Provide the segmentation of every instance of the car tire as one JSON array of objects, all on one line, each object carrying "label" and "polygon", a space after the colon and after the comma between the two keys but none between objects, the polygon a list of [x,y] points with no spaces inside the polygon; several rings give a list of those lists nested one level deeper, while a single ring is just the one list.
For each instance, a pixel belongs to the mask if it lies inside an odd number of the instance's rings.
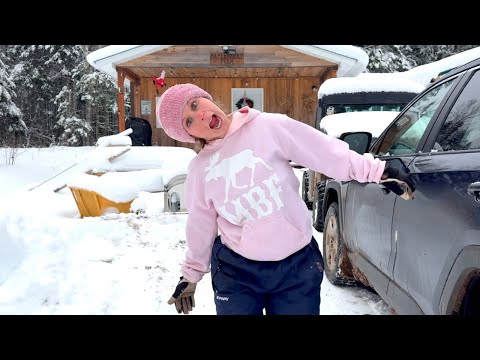
[{"label": "car tire", "polygon": [[312,210],[312,201],[309,201],[308,197],[309,187],[309,175],[308,170],[307,170],[303,172],[302,181],[302,199],[305,203],[308,209],[311,210]]},{"label": "car tire", "polygon": [[325,193],[326,181],[322,181],[317,184],[317,200],[316,205],[315,220],[313,224],[313,226],[317,231],[322,232],[323,232],[324,228],[323,205],[324,197],[325,197]]},{"label": "car tire", "polygon": [[462,316],[469,316],[480,315],[480,275],[476,275],[470,282],[468,286],[467,291],[462,304],[461,311]]},{"label": "car tire", "polygon": [[323,250],[325,274],[330,282],[334,285],[355,285],[356,283],[353,277],[346,275],[344,271],[346,269],[351,270],[351,266],[347,256],[345,247],[340,233],[338,203],[332,202],[329,207],[325,219],[325,227],[323,233]]}]

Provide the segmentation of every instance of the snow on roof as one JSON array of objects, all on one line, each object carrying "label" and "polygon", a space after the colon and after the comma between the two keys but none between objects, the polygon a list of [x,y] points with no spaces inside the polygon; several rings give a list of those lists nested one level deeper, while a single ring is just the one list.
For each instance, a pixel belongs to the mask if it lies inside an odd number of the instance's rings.
[{"label": "snow on roof", "polygon": [[355,77],[348,77],[327,79],[320,87],[318,93],[318,97],[320,98],[324,95],[328,95],[342,93],[371,92],[393,91],[396,92],[407,92],[420,93],[425,87],[425,86],[415,81],[401,77],[397,74],[385,73],[362,73]]},{"label": "snow on roof", "polygon": [[369,60],[367,53],[362,49],[358,47],[350,45],[280,45],[282,46],[302,53],[329,61],[338,64],[337,77],[343,77],[356,76],[366,70]]},{"label": "snow on roof", "polygon": [[[368,63],[368,56],[363,49],[350,45],[278,45],[286,48],[308,55],[329,61],[338,64],[337,77],[349,76],[356,76],[365,70]],[[131,60],[172,46],[174,45],[111,45],[95,51],[87,55],[87,60],[90,65],[99,70],[115,78],[117,77],[117,73],[115,69],[116,64]]]},{"label": "snow on roof", "polygon": [[362,131],[366,131],[371,133],[373,137],[378,137],[400,112],[393,111],[365,111],[361,112],[352,112],[329,115],[322,118],[320,122],[320,129],[329,135],[338,138],[345,132]]},{"label": "snow on roof", "polygon": [[318,93],[319,98],[325,95],[340,93],[352,93],[362,91],[398,91],[419,93],[430,83],[431,79],[435,77],[440,73],[465,64],[480,57],[480,46],[457,54],[453,55],[431,63],[419,66],[407,71],[391,73],[362,73],[355,77],[339,77],[326,80],[320,87]]},{"label": "snow on roof", "polygon": [[395,73],[403,77],[422,83],[425,87],[430,83],[431,79],[436,77],[440,73],[463,65],[480,57],[480,46],[472,49],[450,56],[434,62],[416,67],[407,71]]},{"label": "snow on roof", "polygon": [[89,64],[95,68],[115,78],[117,77],[117,73],[115,69],[116,64],[127,61],[170,47],[172,45],[110,45],[92,52],[88,54],[86,58]]}]

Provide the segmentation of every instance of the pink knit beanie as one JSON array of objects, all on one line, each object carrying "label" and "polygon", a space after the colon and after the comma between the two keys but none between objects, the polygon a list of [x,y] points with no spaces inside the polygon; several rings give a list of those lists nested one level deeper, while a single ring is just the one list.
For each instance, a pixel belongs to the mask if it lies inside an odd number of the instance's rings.
[{"label": "pink knit beanie", "polygon": [[187,83],[185,84],[178,84],[173,86],[166,90],[157,103],[156,112],[157,120],[168,136],[179,141],[193,143],[195,142],[195,138],[188,134],[184,128],[182,122],[182,114],[186,104],[190,99],[198,97],[203,97],[213,101],[211,95],[194,84]]}]

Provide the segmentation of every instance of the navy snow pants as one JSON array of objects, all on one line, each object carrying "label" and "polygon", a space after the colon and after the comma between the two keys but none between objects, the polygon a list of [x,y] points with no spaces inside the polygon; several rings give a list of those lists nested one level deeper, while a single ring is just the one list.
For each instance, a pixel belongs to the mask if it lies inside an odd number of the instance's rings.
[{"label": "navy snow pants", "polygon": [[324,265],[323,258],[316,241],[313,237],[309,244],[295,253],[280,261],[256,261],[245,258],[231,250],[221,243],[220,236],[215,239],[212,251],[211,266],[212,283],[217,315],[262,315],[265,308],[265,315],[320,315],[320,291]]}]

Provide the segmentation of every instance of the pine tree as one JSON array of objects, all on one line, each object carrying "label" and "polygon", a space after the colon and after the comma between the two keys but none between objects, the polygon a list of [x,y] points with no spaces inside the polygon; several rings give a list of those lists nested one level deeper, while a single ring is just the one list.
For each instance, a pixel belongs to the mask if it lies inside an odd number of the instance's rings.
[{"label": "pine tree", "polygon": [[[103,73],[96,70],[85,61],[78,64],[76,71],[79,80],[76,85],[76,89],[80,97],[79,99],[84,110],[86,121],[93,127],[90,136],[90,141],[93,145],[99,137],[114,134],[118,132],[118,126],[117,85],[113,78]],[[95,45],[84,48],[84,58],[90,52],[98,49],[104,46]]]},{"label": "pine tree", "polygon": [[104,116],[96,114],[108,114],[112,119],[112,113],[116,108],[116,91],[112,79],[108,79],[104,74],[98,73],[92,76],[96,71],[86,62],[86,55],[90,52],[102,47],[98,45],[17,45],[10,47],[10,53],[16,57],[17,62],[16,66],[17,70],[14,79],[21,88],[18,104],[26,115],[25,120],[29,126],[32,142],[39,145],[92,145],[98,136],[109,135],[113,133],[110,121],[107,129],[99,128],[96,123],[102,123]]},{"label": "pine tree", "polygon": [[479,45],[359,45],[365,50],[369,57],[369,63],[367,67],[367,72],[399,72],[408,70],[414,67],[430,63],[461,52],[477,47]]},{"label": "pine tree", "polygon": [[9,74],[10,72],[8,67],[4,61],[5,57],[3,53],[0,53],[0,130],[2,133],[2,137],[1,146],[18,146],[19,137],[27,130],[25,124],[21,118],[22,113],[15,103],[14,99],[16,95],[15,90],[15,85],[11,79]]},{"label": "pine tree", "polygon": [[417,66],[417,63],[412,58],[408,56],[411,50],[409,45],[363,45],[362,47],[369,57],[369,62],[367,69],[369,72],[386,73],[405,71]]},{"label": "pine tree", "polygon": [[61,89],[69,83],[68,60],[69,54],[68,50],[63,50],[64,45],[15,45],[10,47],[9,51],[16,60],[15,70],[13,78],[18,90],[17,106],[24,112],[24,120],[29,129],[29,143],[34,146],[50,146],[56,143],[56,135],[54,127],[57,121],[58,112],[54,102],[55,98]]},{"label": "pine tree", "polygon": [[63,53],[68,54],[68,68],[65,68],[64,73],[68,76],[69,82],[63,86],[56,96],[53,102],[57,107],[57,121],[54,127],[58,132],[57,141],[59,145],[75,146],[90,145],[89,140],[89,135],[92,129],[91,124],[86,120],[81,108],[80,95],[77,90],[79,78],[81,77],[81,70],[82,66],[85,62],[86,55],[84,51],[84,47],[80,45],[71,45],[67,48],[65,47],[59,50]]}]

